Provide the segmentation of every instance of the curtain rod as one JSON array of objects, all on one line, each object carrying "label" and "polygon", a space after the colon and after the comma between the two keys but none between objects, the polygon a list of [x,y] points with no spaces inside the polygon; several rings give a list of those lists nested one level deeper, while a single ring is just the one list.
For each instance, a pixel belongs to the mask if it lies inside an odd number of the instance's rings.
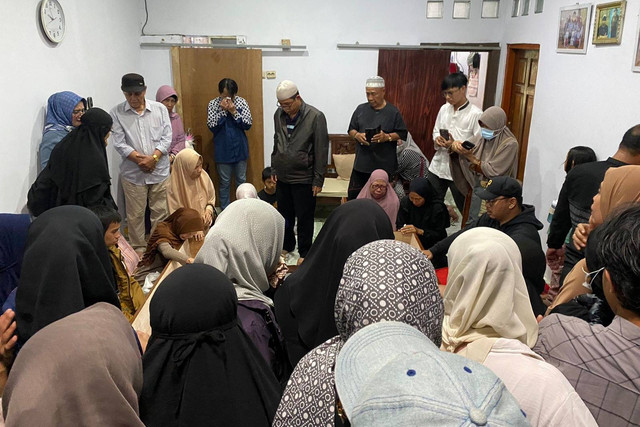
[{"label": "curtain rod", "polygon": [[152,42],[141,42],[139,46],[154,47],[200,47],[215,48],[238,49],[282,49],[283,51],[294,50],[307,50],[307,45],[293,45],[289,46],[279,45],[260,45],[238,44],[218,44],[206,43],[202,44],[194,43],[176,43],[170,42],[166,43]]},{"label": "curtain rod", "polygon": [[481,44],[473,45],[452,45],[448,44],[430,45],[402,45],[398,44],[394,45],[372,44],[361,44],[357,43],[353,44],[345,44],[337,43],[337,49],[352,49],[375,50],[385,49],[394,50],[409,50],[413,49],[418,50],[440,50],[444,49],[449,50],[468,50],[491,51],[500,51],[500,46],[485,46]]}]

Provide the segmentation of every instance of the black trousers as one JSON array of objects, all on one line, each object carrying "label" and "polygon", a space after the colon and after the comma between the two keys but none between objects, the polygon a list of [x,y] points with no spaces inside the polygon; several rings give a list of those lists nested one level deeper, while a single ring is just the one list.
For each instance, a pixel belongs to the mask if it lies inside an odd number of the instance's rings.
[{"label": "black trousers", "polygon": [[297,218],[298,250],[300,257],[304,258],[308,252],[312,243],[314,228],[314,216],[316,203],[316,199],[313,195],[311,184],[288,184],[278,180],[276,190],[278,210],[283,216],[285,220],[284,250],[292,252],[296,245],[294,230],[295,221]]},{"label": "black trousers", "polygon": [[461,213],[463,213],[464,209],[466,195],[461,193],[455,185],[454,182],[449,180],[440,178],[434,174],[430,172],[427,177],[442,200],[445,198],[447,189],[448,187],[450,189],[454,199],[456,206]]},{"label": "black trousers", "polygon": [[351,175],[349,184],[348,189],[348,200],[356,199],[359,193],[366,183],[371,175],[371,173],[364,172],[360,172],[355,170],[353,170]]}]

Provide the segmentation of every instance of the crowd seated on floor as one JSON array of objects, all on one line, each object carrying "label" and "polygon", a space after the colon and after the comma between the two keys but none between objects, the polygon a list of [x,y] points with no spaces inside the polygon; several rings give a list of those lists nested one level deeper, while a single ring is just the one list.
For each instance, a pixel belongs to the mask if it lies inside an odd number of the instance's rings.
[{"label": "crowd seated on floor", "polygon": [[[640,124],[626,131],[613,158],[599,162],[582,146],[568,153],[566,175],[551,226],[546,256],[540,235],[543,225],[522,189],[513,155],[518,145],[499,107],[465,111],[477,132],[463,141],[448,121],[469,102],[456,91],[466,89],[466,80],[457,75],[442,82],[446,101],[436,124],[449,132],[434,134],[436,175],[408,133],[399,111],[384,100],[384,79],[376,76],[366,80],[367,103],[358,106],[348,129],[357,147],[349,191],[351,199],[334,208],[314,237],[308,222],[322,187],[328,141],[324,114],[304,101],[295,82],[283,81],[277,90],[275,166],[263,170],[261,192],[238,175],[236,198],[222,209],[217,207],[214,180],[203,169],[203,157],[172,132],[176,92],[168,86],[158,92],[159,103],[146,99],[143,76],[128,74],[121,79],[125,101],[108,113],[96,107],[84,112],[86,101],[69,91],[50,98],[42,156],[45,165],[28,193],[30,215],[0,214],[0,388],[5,425],[101,425],[352,426],[453,424],[563,426],[640,425],[640,241]],[[226,131],[224,144],[243,137],[252,120],[245,99],[236,96],[237,86],[221,82],[221,96],[210,105],[215,132]],[[105,145],[112,131],[124,163],[120,179],[130,180],[122,216],[112,197]],[[443,196],[453,185],[462,211],[472,213],[457,232],[446,231],[455,219]],[[128,127],[134,114],[159,125],[153,145]],[[324,156],[318,164],[308,150],[300,166],[286,149],[288,140]],[[246,156],[239,153],[226,173],[246,166]],[[134,325],[146,308],[149,334]],[[296,266],[287,262],[295,247],[301,252]],[[144,209],[152,221],[145,231]],[[375,116],[383,121],[370,131]]]}]

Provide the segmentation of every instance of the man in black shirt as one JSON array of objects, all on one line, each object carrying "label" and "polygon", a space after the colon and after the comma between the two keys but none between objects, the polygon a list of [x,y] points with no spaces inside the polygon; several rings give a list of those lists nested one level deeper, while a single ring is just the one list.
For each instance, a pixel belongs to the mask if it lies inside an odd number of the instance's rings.
[{"label": "man in black shirt", "polygon": [[[546,255],[548,260],[560,262],[558,257],[562,257],[562,247],[569,231],[575,229],[579,223],[588,223],[591,212],[591,206],[593,198],[599,191],[600,185],[607,170],[611,167],[619,167],[627,164],[640,165],[640,125],[636,125],[627,131],[619,145],[617,152],[607,160],[582,164],[571,169],[567,175],[559,195],[557,204],[549,230],[547,242],[548,249]],[[571,238],[570,243],[566,245],[563,270],[560,279],[560,284],[576,263],[584,257],[584,253],[575,248]]]},{"label": "man in black shirt", "polygon": [[533,311],[536,315],[545,313],[546,307],[542,302],[540,295],[544,290],[545,283],[543,277],[546,267],[544,253],[542,248],[538,231],[543,228],[542,223],[536,218],[534,206],[522,204],[522,188],[519,182],[513,178],[501,175],[490,180],[486,188],[476,192],[477,196],[486,201],[487,212],[458,232],[433,245],[425,254],[429,259],[438,258],[447,253],[450,246],[457,236],[469,229],[476,227],[490,227],[502,231],[514,240],[520,251],[522,262],[522,273],[526,283]]},{"label": "man in black shirt", "polygon": [[367,79],[366,88],[367,103],[359,105],[354,112],[350,121],[348,133],[356,142],[356,156],[349,184],[348,195],[349,200],[356,198],[374,170],[379,169],[385,170],[391,180],[397,167],[396,149],[398,140],[407,140],[407,129],[399,110],[391,104],[385,101],[385,83],[382,77],[376,76]]}]

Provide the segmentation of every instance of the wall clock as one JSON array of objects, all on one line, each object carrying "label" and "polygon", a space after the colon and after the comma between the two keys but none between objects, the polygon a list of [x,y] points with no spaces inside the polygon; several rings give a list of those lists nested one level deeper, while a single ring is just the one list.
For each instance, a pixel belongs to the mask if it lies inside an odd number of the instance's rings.
[{"label": "wall clock", "polygon": [[40,22],[45,35],[50,41],[57,44],[63,40],[65,33],[66,23],[63,10],[58,0],[42,0],[40,8]]}]

